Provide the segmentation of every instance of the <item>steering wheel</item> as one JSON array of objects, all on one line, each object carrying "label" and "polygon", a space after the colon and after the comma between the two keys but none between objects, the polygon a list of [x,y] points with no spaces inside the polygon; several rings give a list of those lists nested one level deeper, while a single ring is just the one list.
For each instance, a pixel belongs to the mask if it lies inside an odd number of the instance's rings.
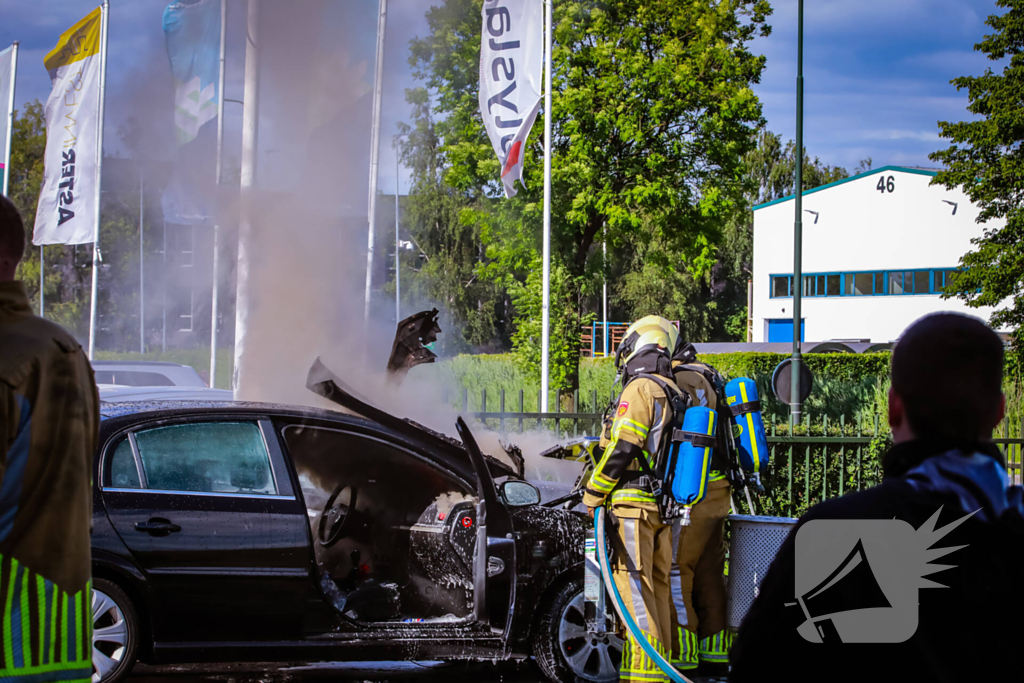
[{"label": "steering wheel", "polygon": [[[339,484],[332,493],[320,515],[317,530],[317,541],[325,548],[334,545],[346,535],[345,524],[348,518],[350,510],[356,508],[357,498],[357,488],[343,484]],[[346,489],[352,490],[348,504],[338,502],[339,495]]]}]

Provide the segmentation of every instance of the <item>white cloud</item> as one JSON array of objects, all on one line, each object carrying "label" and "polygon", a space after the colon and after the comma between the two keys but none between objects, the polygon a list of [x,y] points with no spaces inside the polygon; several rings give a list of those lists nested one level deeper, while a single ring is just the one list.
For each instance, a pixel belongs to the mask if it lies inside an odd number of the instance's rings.
[{"label": "white cloud", "polygon": [[940,139],[936,131],[920,130],[922,131],[890,129],[881,129],[879,130],[863,130],[860,134],[862,139],[869,140],[897,140],[908,139],[937,142]]}]

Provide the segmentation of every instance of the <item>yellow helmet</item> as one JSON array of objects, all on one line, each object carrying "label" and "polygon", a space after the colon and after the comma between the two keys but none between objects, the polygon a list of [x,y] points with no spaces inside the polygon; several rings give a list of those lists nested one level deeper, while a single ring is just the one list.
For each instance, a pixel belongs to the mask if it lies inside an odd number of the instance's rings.
[{"label": "yellow helmet", "polygon": [[650,315],[635,322],[627,329],[616,353],[616,367],[621,368],[642,352],[658,351],[670,358],[678,340],[678,332],[670,322],[660,316]]}]

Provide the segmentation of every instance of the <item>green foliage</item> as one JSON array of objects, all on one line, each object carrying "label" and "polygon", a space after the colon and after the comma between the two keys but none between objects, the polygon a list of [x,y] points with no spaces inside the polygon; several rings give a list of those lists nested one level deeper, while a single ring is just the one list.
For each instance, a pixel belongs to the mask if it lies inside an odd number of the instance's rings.
[{"label": "green foliage", "polygon": [[[864,405],[875,402],[879,392],[886,393],[889,362],[889,353],[871,354],[808,354],[804,357],[815,376],[815,387],[807,408],[816,415],[827,415],[837,421],[842,414],[853,420]],[[537,375],[528,371],[510,354],[491,355],[461,355],[439,362],[445,380],[458,392],[466,390],[476,406],[482,391],[486,390],[489,396],[496,397],[505,389],[507,396],[517,396],[520,389],[524,390],[529,412],[539,389]],[[702,354],[699,359],[718,369],[726,378],[749,377],[757,382],[767,417],[785,422],[788,409],[775,401],[770,390],[770,378],[775,367],[788,356],[781,354],[757,353],[727,353],[723,354]],[[615,374],[612,359],[598,358],[580,360],[579,394],[581,405],[591,405],[593,393],[597,391],[599,408],[603,409],[612,390]]]},{"label": "green foliage", "polygon": [[440,322],[443,330],[455,329],[461,333],[441,335],[438,350],[443,354],[459,353],[473,347],[501,345],[508,337],[499,314],[505,301],[503,293],[494,283],[478,277],[475,270],[482,253],[480,227],[474,220],[464,220],[464,213],[470,204],[470,198],[444,182],[444,155],[431,113],[430,101],[426,89],[418,88],[407,91],[406,96],[413,109],[413,123],[398,125],[406,141],[400,146],[403,163],[412,170],[413,184],[402,210],[414,241],[424,260],[408,256],[403,259],[403,298],[409,306],[436,305],[441,312]]},{"label": "green foliage", "polygon": [[[579,349],[580,339],[579,331],[582,326],[591,322],[593,315],[581,316],[581,307],[575,298],[579,296],[583,286],[570,286],[573,280],[564,273],[564,266],[556,265],[552,269],[550,300],[549,384],[557,389],[578,386]],[[524,283],[510,278],[509,292],[518,316],[518,324],[512,338],[513,346],[513,355],[518,365],[532,375],[540,376],[541,368],[542,303],[543,271],[540,257],[535,259]]]},{"label": "green foliage", "polygon": [[[486,393],[488,411],[498,410],[501,392],[505,390],[506,411],[520,411],[519,394],[523,393],[523,409],[527,412],[539,411],[539,375],[527,370],[509,354],[491,355],[461,355],[439,362],[438,367],[442,381],[453,388],[448,400],[454,407],[461,408],[464,393],[469,411],[482,411],[482,397]],[[610,364],[582,359],[579,368],[578,408],[582,412],[599,412],[604,410],[611,398],[613,374],[608,372]],[[549,410],[555,410],[555,394],[552,387]],[[571,400],[564,405],[567,411],[571,405]]]},{"label": "green foliage", "polygon": [[[104,193],[100,240],[104,260],[100,280],[100,345],[109,346],[116,341],[126,348],[138,348],[138,203],[134,188],[120,188]],[[43,107],[38,100],[26,104],[23,110],[16,113],[12,136],[10,195],[21,213],[29,238],[25,254],[16,275],[24,284],[34,309],[38,310],[40,294],[40,249],[30,244],[42,181],[46,137]],[[84,245],[49,245],[45,247],[45,317],[60,324],[82,339],[88,336],[88,316],[91,282],[92,244]]]},{"label": "green foliage", "polygon": [[27,230],[30,231],[34,223],[39,191],[41,187],[43,176],[43,163],[45,151],[45,123],[43,105],[36,100],[26,104],[21,112],[15,111],[12,133],[11,163],[7,170],[10,174],[8,191],[9,197],[19,209]]},{"label": "green foliage", "polygon": [[[756,189],[756,194],[749,197],[751,205],[772,201],[794,194],[796,155],[795,142],[791,140],[783,144],[780,136],[765,129],[758,132],[757,147],[745,157],[744,161],[749,175]],[[817,156],[812,160],[804,148],[803,153],[803,163],[802,186],[806,190],[849,177],[849,173],[844,167],[824,165]],[[866,159],[860,163],[869,167],[872,160]]]},{"label": "green foliage", "polygon": [[[995,31],[973,47],[993,61],[1010,60],[999,73],[988,68],[982,76],[956,78],[951,81],[958,90],[966,89],[969,97],[968,109],[976,119],[962,122],[939,122],[940,135],[953,143],[949,148],[933,153],[930,158],[946,166],[932,181],[948,188],[961,188],[980,209],[977,221],[986,226],[983,235],[973,240],[974,250],[961,257],[961,267],[946,295],[961,298],[971,307],[996,306],[1007,299],[1009,305],[996,310],[989,321],[995,327],[1013,328],[1016,354],[1024,354],[1024,196],[1024,157],[1021,144],[1024,139],[1024,130],[1019,123],[1024,99],[1024,4],[1021,0],[996,0],[996,6],[1009,10],[1003,14],[989,16],[985,23]],[[990,222],[1005,219],[1005,225],[999,229]]]},{"label": "green foliage", "polygon": [[[773,444],[769,465],[761,473],[765,491],[758,496],[751,492],[757,514],[799,517],[815,504],[823,500],[878,484],[881,480],[881,457],[891,444],[887,422],[862,419],[841,421],[829,419],[800,425],[792,432],[796,436],[832,437],[836,442],[824,444],[790,444],[785,441],[790,432],[786,422],[768,425],[769,434],[782,438],[782,443]],[[743,492],[734,492],[734,498],[741,513],[750,513]]]},{"label": "green foliage", "polygon": [[[498,306],[495,333],[504,325],[525,369],[533,371],[535,353],[524,349],[538,341],[531,280],[541,248],[542,160],[541,134],[544,116],[552,116],[552,290],[560,293],[551,308],[565,324],[582,321],[594,309],[602,271],[612,277],[634,261],[635,250],[653,242],[665,245],[674,270],[705,279],[716,261],[716,246],[743,186],[741,156],[753,146],[752,130],[762,123],[760,105],[750,87],[758,81],[765,60],[746,49],[755,35],[768,35],[766,0],[726,0],[712,4],[699,0],[613,0],[598,6],[584,2],[565,2],[555,5],[553,111],[541,113],[525,150],[524,186],[513,200],[500,199],[499,167],[477,111],[481,0],[448,0],[428,10],[429,36],[412,41],[410,62],[432,96],[433,111],[425,111],[426,91],[409,91],[408,100],[419,106],[416,133],[405,141],[402,154],[425,161],[413,170],[417,192],[428,192],[416,230],[472,235],[487,251],[461,257],[480,281],[491,283],[523,307],[497,293],[488,301]],[[562,390],[576,387],[575,356],[568,354],[568,369],[552,384]],[[594,246],[606,238],[611,259],[605,264]],[[425,275],[440,278],[440,270]]]},{"label": "green foliage", "polygon": [[[707,275],[699,278],[671,266],[681,258],[659,257],[655,250],[638,247],[633,270],[624,274],[617,289],[619,303],[630,311],[628,318],[635,319],[652,311],[658,311],[667,318],[680,320],[686,337],[693,341],[745,341],[747,330],[746,310],[748,281],[752,272],[753,206],[792,194],[796,159],[795,142],[784,142],[779,136],[761,127],[753,137],[757,144],[741,159],[744,177],[743,194],[737,200],[723,227],[721,239],[717,245],[715,265]],[[804,149],[803,188],[808,189],[849,177],[844,167],[826,165],[816,157],[812,159]],[[666,291],[657,291],[658,279],[670,284]],[[861,161],[861,168],[870,168],[871,159]],[[663,246],[657,245],[662,253],[666,251]]]},{"label": "green foliage", "polygon": [[630,319],[638,319],[647,315],[656,314],[679,322],[681,334],[687,339],[698,340],[739,338],[730,335],[726,327],[742,314],[741,334],[745,335],[746,320],[744,312],[735,308],[738,301],[746,302],[746,297],[713,296],[711,277],[697,276],[673,265],[672,259],[657,243],[638,247],[633,268],[622,275],[617,288],[616,301],[631,311]]},{"label": "green foliage", "polygon": [[[43,176],[46,134],[43,104],[36,100],[26,104],[20,112],[16,110],[12,132],[12,147],[10,171],[9,195],[21,213],[28,237],[25,254],[16,274],[17,278],[23,282],[34,309],[38,310],[40,282],[40,249],[30,244]],[[46,316],[82,337],[87,333],[87,319],[88,297],[89,259],[85,256],[87,247],[53,245],[45,247],[45,292]]]}]

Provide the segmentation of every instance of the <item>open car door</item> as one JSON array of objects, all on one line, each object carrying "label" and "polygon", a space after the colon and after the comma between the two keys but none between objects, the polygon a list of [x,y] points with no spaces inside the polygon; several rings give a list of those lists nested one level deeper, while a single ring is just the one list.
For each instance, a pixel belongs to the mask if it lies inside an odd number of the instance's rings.
[{"label": "open car door", "polygon": [[479,501],[477,505],[477,539],[474,556],[474,611],[478,622],[488,623],[494,632],[506,632],[510,626],[515,593],[516,564],[514,535],[511,516],[498,497],[496,488],[483,456],[471,432],[460,416],[457,421],[457,428],[477,475]]},{"label": "open car door", "polygon": [[457,419],[457,427],[462,443],[407,420],[398,418],[357,397],[318,358],[311,367],[307,380],[308,389],[349,410],[449,455],[469,460],[477,480],[477,500],[475,514],[476,538],[473,547],[473,578],[474,620],[496,633],[508,633],[515,594],[516,566],[514,532],[511,516],[497,494],[494,478],[498,476],[520,476],[504,463],[483,454],[468,427],[461,417]]}]

